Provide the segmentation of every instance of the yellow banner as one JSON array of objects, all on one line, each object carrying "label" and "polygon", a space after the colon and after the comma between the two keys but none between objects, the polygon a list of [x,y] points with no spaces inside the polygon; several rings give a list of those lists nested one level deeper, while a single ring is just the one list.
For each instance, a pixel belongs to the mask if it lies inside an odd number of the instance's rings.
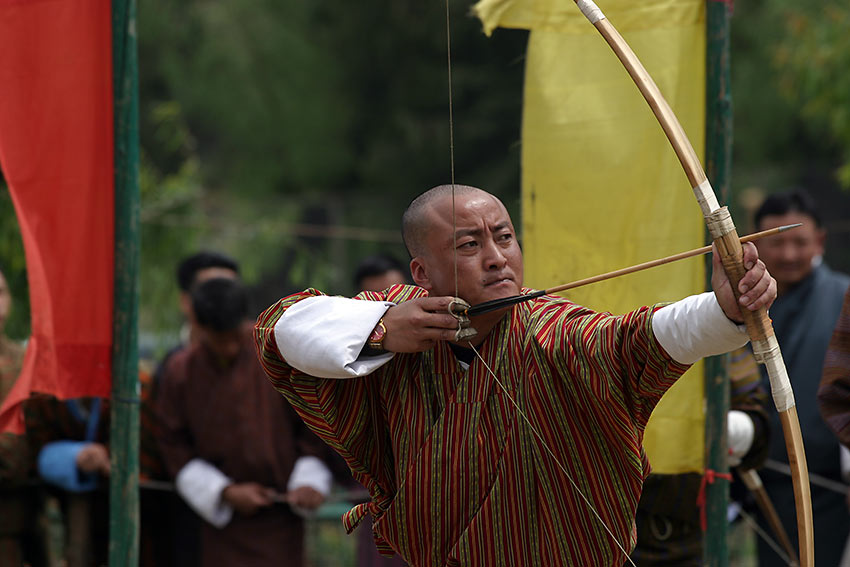
[{"label": "yellow banner", "polygon": [[[522,222],[526,285],[540,289],[701,246],[704,242],[702,218],[690,187],[674,153],[647,104],[612,51],[571,0],[483,0],[474,7],[488,32],[498,26],[531,28],[527,54],[522,141]],[[599,8],[631,45],[675,111],[699,155],[704,155],[705,103],[705,40],[704,1],[643,0],[598,1]],[[682,378],[657,406],[646,432],[645,445],[655,473],[703,472],[704,446],[703,366],[697,365]],[[595,309],[621,313],[643,305],[674,300],[704,290],[705,272],[700,257],[568,292],[569,299]]]}]

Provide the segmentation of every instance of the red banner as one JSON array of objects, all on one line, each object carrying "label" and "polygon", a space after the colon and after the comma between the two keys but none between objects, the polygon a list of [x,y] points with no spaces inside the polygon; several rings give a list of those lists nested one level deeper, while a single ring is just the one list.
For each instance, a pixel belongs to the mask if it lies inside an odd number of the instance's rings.
[{"label": "red banner", "polygon": [[19,404],[33,392],[46,392],[61,398],[110,395],[113,294],[113,236],[114,198],[111,5],[109,0],[0,0],[0,165],[9,186],[23,236],[30,289],[32,331],[21,375],[0,409],[0,429],[22,430]]}]

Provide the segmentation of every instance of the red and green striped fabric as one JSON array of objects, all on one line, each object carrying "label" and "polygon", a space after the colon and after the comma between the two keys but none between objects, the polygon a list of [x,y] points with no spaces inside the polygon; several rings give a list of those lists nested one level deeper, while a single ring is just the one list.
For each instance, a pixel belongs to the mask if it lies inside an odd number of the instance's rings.
[{"label": "red and green striped fabric", "polygon": [[[346,460],[356,480],[368,487],[373,500],[347,514],[347,527],[353,529],[366,511],[372,514],[377,543],[391,547],[416,566],[469,565],[505,566],[564,565],[621,566],[625,558],[561,469],[562,465],[627,551],[634,543],[633,519],[643,480],[650,469],[641,445],[645,424],[658,399],[687,368],[665,356],[651,332],[652,308],[643,308],[620,317],[590,311],[558,297],[546,297],[514,307],[478,350],[561,463],[555,462],[479,359],[465,372],[445,342],[424,353],[398,355],[368,377],[342,380],[312,378],[285,364],[276,346],[273,327],[287,307],[320,292],[309,290],[283,299],[259,316],[255,333],[261,360],[275,387],[290,401],[307,424]],[[361,299],[401,302],[426,294],[421,288],[396,285],[385,294],[363,293]]]}]

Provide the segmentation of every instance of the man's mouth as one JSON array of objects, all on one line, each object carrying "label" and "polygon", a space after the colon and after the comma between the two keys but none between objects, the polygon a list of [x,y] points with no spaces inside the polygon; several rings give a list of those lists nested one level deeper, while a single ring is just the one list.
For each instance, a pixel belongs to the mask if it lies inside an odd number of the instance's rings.
[{"label": "man's mouth", "polygon": [[484,282],[484,287],[488,287],[497,285],[505,283],[513,283],[513,280],[510,276],[501,278],[489,280]]}]

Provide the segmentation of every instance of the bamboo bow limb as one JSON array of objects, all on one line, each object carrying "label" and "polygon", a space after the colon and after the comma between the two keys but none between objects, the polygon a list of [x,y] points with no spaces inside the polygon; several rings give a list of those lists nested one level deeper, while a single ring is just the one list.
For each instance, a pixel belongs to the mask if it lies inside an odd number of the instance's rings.
[{"label": "bamboo bow limb", "polygon": [[[592,0],[575,0],[581,11],[600,33],[625,67],[661,125],[688,177],[720,255],[734,293],[738,296],[738,284],[746,272],[740,240],[727,209],[720,206],[695,151],[675,115],[651,77],[623,38]],[[773,397],[779,413],[791,468],[795,499],[800,547],[800,567],[812,567],[814,563],[812,509],[807,467],[799,421],[788,376],[775,334],[765,308],[754,312],[742,308],[745,321],[757,361],[765,365],[768,371]]]}]

